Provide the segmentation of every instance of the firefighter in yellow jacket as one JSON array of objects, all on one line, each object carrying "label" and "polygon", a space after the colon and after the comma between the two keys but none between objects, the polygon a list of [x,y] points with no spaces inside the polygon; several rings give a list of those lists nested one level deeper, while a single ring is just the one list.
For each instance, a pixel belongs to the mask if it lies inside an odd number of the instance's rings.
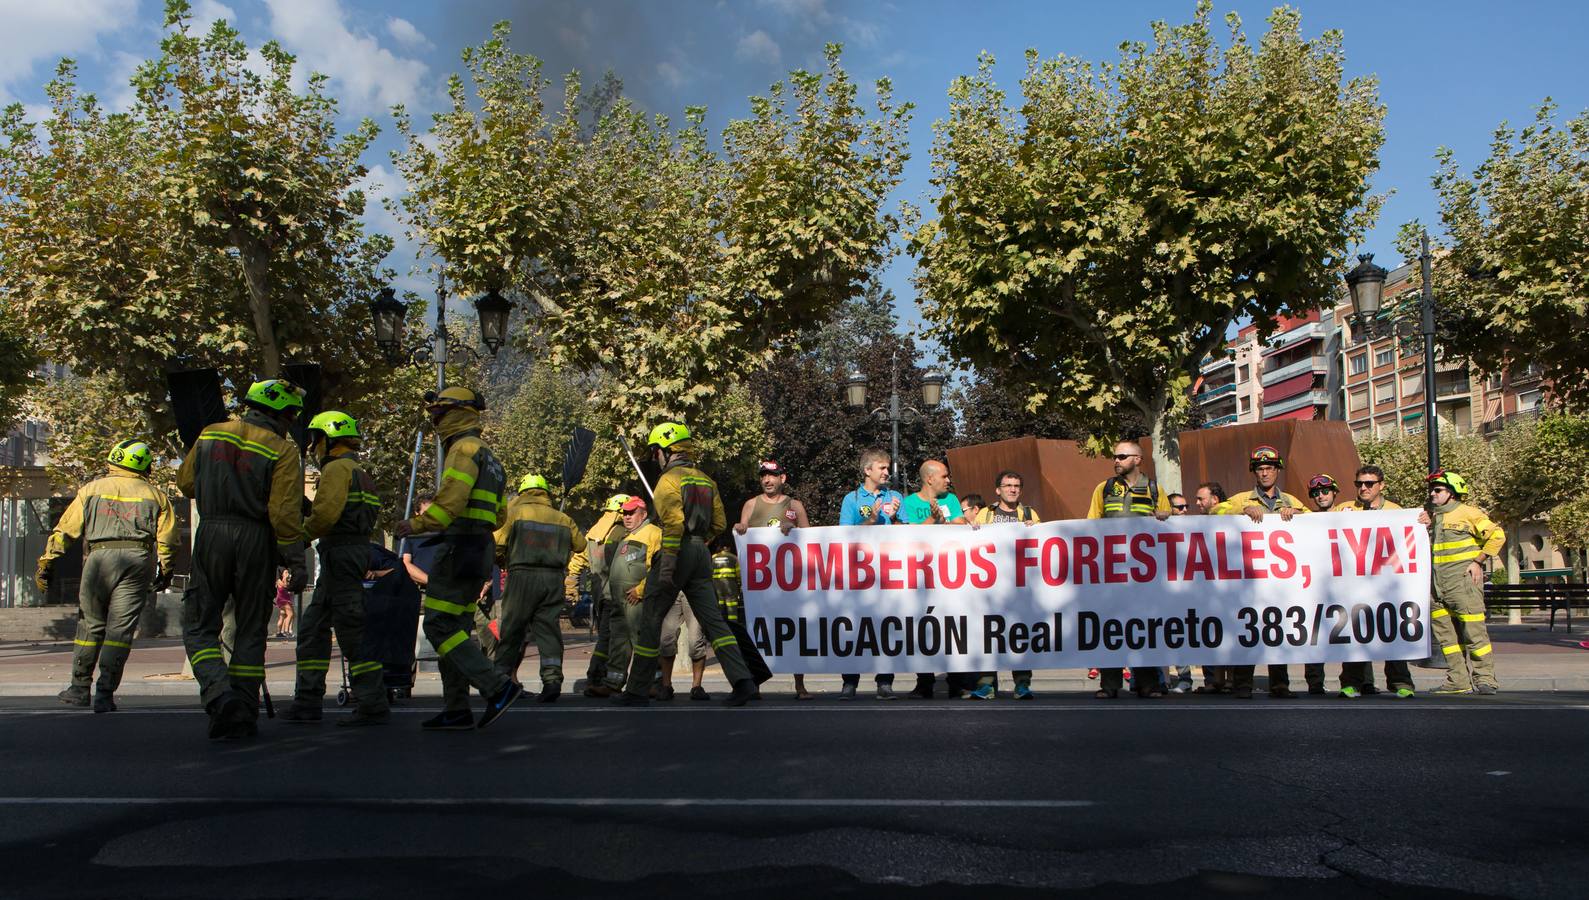
[{"label": "firefighter in yellow jacket", "polygon": [[[1255,522],[1261,522],[1266,515],[1275,514],[1284,522],[1307,511],[1301,500],[1279,488],[1278,483],[1285,464],[1283,457],[1273,446],[1264,445],[1253,449],[1249,459],[1249,469],[1253,473],[1255,485],[1251,490],[1232,496],[1216,508],[1214,514],[1246,515]],[[1284,665],[1268,665],[1269,693],[1272,698],[1289,699],[1296,697],[1289,687],[1288,667]],[[1251,699],[1255,666],[1230,666],[1233,688],[1232,695],[1239,699]]]},{"label": "firefighter in yellow jacket", "polygon": [[664,423],[652,429],[647,443],[662,471],[653,494],[662,532],[662,548],[652,561],[643,596],[639,630],[634,639],[634,663],[623,695],[614,699],[628,705],[644,706],[660,652],[662,620],[682,590],[700,626],[704,629],[733,691],[724,705],[742,706],[756,695],[756,685],[737,646],[737,642],[718,609],[708,542],[726,528],[726,517],[716,484],[695,465],[690,431],[680,423]]},{"label": "firefighter in yellow jacket", "polygon": [[522,659],[527,635],[532,635],[539,653],[542,687],[538,702],[555,702],[561,692],[563,644],[559,619],[563,603],[563,584],[571,554],[585,551],[586,539],[573,520],[551,505],[548,484],[543,476],[529,473],[519,483],[519,494],[506,510],[505,520],[494,536],[498,560],[507,567],[508,577],[500,615],[500,635],[494,661],[497,671],[514,679]]},{"label": "firefighter in yellow jacket", "polygon": [[[459,386],[425,394],[427,411],[445,447],[441,487],[430,506],[421,513],[398,524],[397,537],[439,531],[440,552],[436,555],[423,596],[424,631],[439,655],[444,705],[441,713],[421,724],[428,731],[456,731],[488,727],[522,695],[522,687],[492,666],[473,636],[475,604],[492,573],[494,558],[493,533],[501,523],[506,476],[498,460],[480,439],[480,414],[486,406],[476,392]],[[486,698],[486,706],[477,726],[470,707],[469,689],[472,684]]]},{"label": "firefighter in yellow jacket", "polygon": [[1499,691],[1486,624],[1482,585],[1485,577],[1484,560],[1496,557],[1505,543],[1504,531],[1481,510],[1462,501],[1469,492],[1468,482],[1461,474],[1441,470],[1428,476],[1429,504],[1424,517],[1430,519],[1433,572],[1431,621],[1433,633],[1450,665],[1445,683],[1432,692],[1436,694],[1495,694]]},{"label": "firefighter in yellow jacket", "polygon": [[[278,564],[289,569],[288,590],[300,591],[306,581],[302,512],[303,480],[299,449],[285,434],[303,409],[304,391],[289,381],[272,379],[254,383],[244,396],[242,417],[207,426],[187,455],[177,475],[178,488],[197,503],[199,522],[193,545],[192,575],[183,599],[184,644],[208,714],[211,739],[248,737],[257,733],[259,687],[264,679],[265,626],[271,610]],[[224,658],[221,637],[224,607],[233,600],[237,635],[229,664]]]},{"label": "firefighter in yellow jacket", "polygon": [[46,591],[53,563],[74,541],[84,541],[84,559],[79,591],[79,620],[75,637],[71,686],[57,694],[61,701],[76,706],[89,706],[89,689],[97,663],[100,675],[92,701],[95,714],[115,711],[114,694],[119,685],[140,615],[149,596],[170,584],[172,560],[179,542],[175,517],[168,495],[145,480],[153,458],[148,444],[127,439],[114,446],[107,456],[108,474],[83,486],[64,512],[38,561],[36,582],[41,591]]},{"label": "firefighter in yellow jacket", "polygon": [[313,595],[298,626],[295,700],[283,717],[288,722],[309,723],[320,721],[330,654],[332,629],[346,664],[357,708],[337,723],[342,726],[384,725],[391,717],[382,664],[364,653],[365,615],[363,580],[369,567],[370,539],[381,510],[374,482],[359,461],[360,436],[356,420],[344,412],[326,411],[314,417],[307,428],[311,452],[319,457],[320,479],[305,529],[307,539],[316,542],[320,567]]},{"label": "firefighter in yellow jacket", "polygon": [[585,696],[609,696],[598,689],[607,675],[610,650],[610,620],[616,612],[607,601],[607,583],[613,552],[625,532],[621,518],[621,506],[631,498],[626,494],[615,494],[605,502],[602,515],[591,529],[586,532],[586,552],[576,555],[571,562],[571,572],[577,565],[588,569],[590,574],[591,614],[597,637],[587,669]]}]

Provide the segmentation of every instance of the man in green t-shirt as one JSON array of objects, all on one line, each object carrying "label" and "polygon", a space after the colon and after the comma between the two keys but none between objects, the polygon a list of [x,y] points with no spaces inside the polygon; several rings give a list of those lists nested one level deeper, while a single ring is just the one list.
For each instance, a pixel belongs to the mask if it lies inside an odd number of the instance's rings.
[{"label": "man in green t-shirt", "polygon": [[[922,486],[919,491],[906,497],[901,508],[901,520],[906,524],[968,524],[958,499],[951,491],[948,467],[942,461],[928,460],[921,464],[919,473]],[[917,686],[910,692],[910,696],[919,699],[932,699],[936,673],[917,673]],[[951,699],[962,690],[951,684],[950,689]]]}]

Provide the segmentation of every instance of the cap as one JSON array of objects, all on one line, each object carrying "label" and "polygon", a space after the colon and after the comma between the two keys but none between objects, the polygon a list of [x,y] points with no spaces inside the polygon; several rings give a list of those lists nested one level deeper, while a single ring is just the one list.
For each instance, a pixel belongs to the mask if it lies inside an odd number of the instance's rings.
[{"label": "cap", "polygon": [[633,496],[622,504],[621,510],[624,512],[632,512],[638,510],[646,510],[646,502],[643,497]]},{"label": "cap", "polygon": [[774,460],[764,460],[759,463],[758,475],[782,475],[786,473],[781,464]]}]

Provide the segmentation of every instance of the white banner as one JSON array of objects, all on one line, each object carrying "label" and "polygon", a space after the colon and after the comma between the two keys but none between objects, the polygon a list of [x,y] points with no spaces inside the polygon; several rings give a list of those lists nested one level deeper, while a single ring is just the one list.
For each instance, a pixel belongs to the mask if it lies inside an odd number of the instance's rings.
[{"label": "white banner", "polygon": [[758,528],[736,538],[750,631],[772,670],[783,673],[975,671],[1151,665],[1300,663],[1424,658],[1428,652],[1430,562],[1428,533],[1413,510],[1296,515],[1289,524],[1270,514],[1259,524],[1244,516],[1192,516],[1058,521],[1039,525],[826,527],[797,529],[785,537],[775,528]]}]

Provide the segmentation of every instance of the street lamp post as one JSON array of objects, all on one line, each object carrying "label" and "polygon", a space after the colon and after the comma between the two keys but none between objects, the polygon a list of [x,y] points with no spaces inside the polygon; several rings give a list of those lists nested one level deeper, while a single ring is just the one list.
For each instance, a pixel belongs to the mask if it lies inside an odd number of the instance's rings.
[{"label": "street lamp post", "polygon": [[1428,471],[1432,473],[1440,469],[1438,422],[1436,408],[1435,347],[1435,315],[1431,273],[1432,263],[1427,233],[1424,229],[1421,238],[1420,262],[1422,281],[1419,322],[1414,322],[1404,318],[1387,323],[1381,317],[1382,292],[1388,271],[1372,262],[1373,254],[1359,254],[1359,264],[1345,275],[1354,310],[1352,325],[1371,340],[1377,337],[1421,337],[1423,344],[1424,370],[1424,413]]},{"label": "street lamp post", "polygon": [[[920,410],[902,403],[899,391],[899,355],[897,347],[892,354],[890,372],[891,377],[890,394],[886,406],[874,409],[868,414],[873,417],[886,417],[891,424],[892,438],[892,450],[889,486],[893,487],[896,479],[901,487],[907,486],[899,459],[899,438],[900,424],[907,414],[919,419],[924,416]],[[933,368],[923,375],[921,389],[923,406],[930,410],[935,409],[941,404],[945,375]],[[845,401],[851,408],[862,409],[866,407],[868,377],[857,369],[845,381]]]}]

